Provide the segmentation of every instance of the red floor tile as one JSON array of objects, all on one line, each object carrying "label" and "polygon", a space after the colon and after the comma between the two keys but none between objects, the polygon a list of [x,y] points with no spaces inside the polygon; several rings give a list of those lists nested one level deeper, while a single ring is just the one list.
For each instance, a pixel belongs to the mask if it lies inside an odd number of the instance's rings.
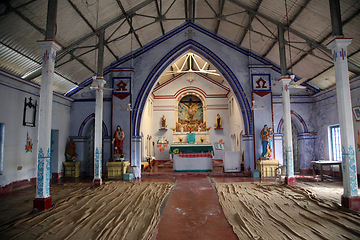
[{"label": "red floor tile", "polygon": [[238,238],[227,221],[218,200],[217,194],[209,178],[204,176],[205,177],[178,177],[169,198],[163,211],[162,216],[156,230],[153,238],[158,240],[167,239],[225,239],[229,240]]}]

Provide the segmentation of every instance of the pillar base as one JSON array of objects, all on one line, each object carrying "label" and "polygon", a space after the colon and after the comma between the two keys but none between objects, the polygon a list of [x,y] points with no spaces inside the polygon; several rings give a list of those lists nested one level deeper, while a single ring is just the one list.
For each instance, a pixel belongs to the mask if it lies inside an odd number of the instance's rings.
[{"label": "pillar base", "polygon": [[48,198],[35,198],[33,201],[33,210],[36,211],[41,211],[46,210],[50,208],[51,208],[52,198],[50,197],[46,197]]},{"label": "pillar base", "polygon": [[93,181],[93,187],[97,187],[101,186],[102,182],[103,181],[99,178],[94,178]]},{"label": "pillar base", "polygon": [[296,186],[296,178],[294,177],[285,177],[285,184],[293,186]]},{"label": "pillar base", "polygon": [[355,211],[360,211],[360,196],[355,196],[347,197],[341,196],[341,204],[342,206]]}]

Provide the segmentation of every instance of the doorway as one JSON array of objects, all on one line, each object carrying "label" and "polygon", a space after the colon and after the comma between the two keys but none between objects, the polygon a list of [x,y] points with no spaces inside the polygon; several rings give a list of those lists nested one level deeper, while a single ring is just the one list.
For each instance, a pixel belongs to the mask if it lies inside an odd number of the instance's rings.
[{"label": "doorway", "polygon": [[[295,123],[292,121],[291,120],[292,134],[292,141],[293,159],[294,173],[299,173],[300,171],[300,160],[299,156],[298,139],[298,130]],[[285,160],[286,158],[284,148],[285,150],[284,137],[282,141],[283,155],[283,159]],[[284,132],[284,129],[282,129],[282,132]],[[286,164],[285,161],[284,164]]]},{"label": "doorway", "polygon": [[50,178],[52,178],[53,173],[59,173],[58,158],[59,148],[58,150],[59,140],[59,130],[51,130],[51,143],[50,150],[51,148],[50,155]]}]

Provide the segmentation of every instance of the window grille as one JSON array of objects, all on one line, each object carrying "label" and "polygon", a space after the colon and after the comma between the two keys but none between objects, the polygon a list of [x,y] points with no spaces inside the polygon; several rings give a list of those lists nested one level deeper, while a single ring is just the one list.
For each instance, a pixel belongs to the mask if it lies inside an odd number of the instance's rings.
[{"label": "window grille", "polygon": [[332,160],[335,161],[342,161],[341,148],[341,142],[340,127],[339,125],[335,125],[330,127],[330,132],[331,148]]}]

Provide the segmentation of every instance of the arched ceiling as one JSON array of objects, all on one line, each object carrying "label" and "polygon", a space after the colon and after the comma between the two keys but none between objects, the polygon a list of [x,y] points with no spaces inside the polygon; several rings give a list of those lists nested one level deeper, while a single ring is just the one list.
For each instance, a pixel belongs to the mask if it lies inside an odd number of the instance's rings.
[{"label": "arched ceiling", "polygon": [[[185,22],[194,22],[240,46],[249,49],[278,66],[280,65],[277,35],[279,25],[285,26],[288,71],[303,79],[320,91],[327,89],[335,85],[335,76],[331,52],[325,46],[332,38],[329,0],[109,0],[105,1],[91,0],[60,0],[58,5],[56,41],[64,48],[57,53],[55,72],[54,91],[64,94],[95,74],[97,42],[97,35],[101,29],[105,29],[106,43],[104,61],[104,66],[108,66],[133,50],[143,46]],[[41,50],[36,41],[44,39],[46,26],[47,0],[5,0],[0,3],[0,69],[41,85]],[[340,0],[344,36],[353,39],[348,48],[349,78],[360,75],[360,0]]]}]

